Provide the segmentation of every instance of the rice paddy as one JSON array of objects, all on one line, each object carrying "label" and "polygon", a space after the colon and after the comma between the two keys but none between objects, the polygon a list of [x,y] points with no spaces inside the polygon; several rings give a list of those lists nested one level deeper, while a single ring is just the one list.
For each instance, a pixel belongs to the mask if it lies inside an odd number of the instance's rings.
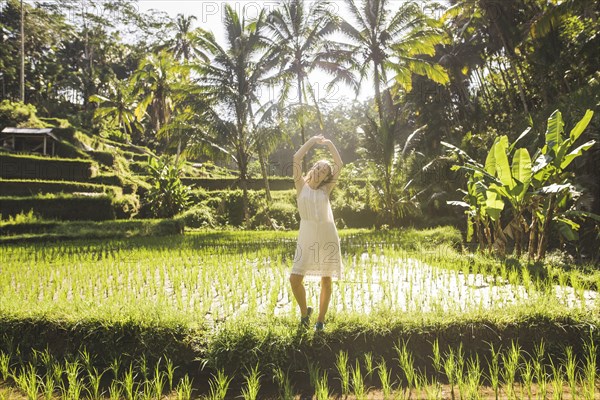
[{"label": "rice paddy", "polygon": [[[296,233],[234,233],[195,233],[180,237],[37,244],[25,246],[13,245],[1,247],[0,284],[0,316],[13,319],[42,318],[74,322],[97,319],[104,322],[137,321],[142,325],[175,325],[217,333],[224,327],[253,319],[284,327],[293,326],[300,316],[287,281],[294,253]],[[502,322],[530,315],[564,316],[597,323],[600,312],[599,280],[596,275],[583,275],[577,271],[558,271],[488,259],[484,262],[443,242],[413,238],[418,245],[398,246],[397,235],[348,230],[340,231],[344,271],[343,279],[336,281],[326,330],[334,332],[349,320],[365,321],[401,317],[421,321],[444,321],[480,317]],[[413,365],[411,350],[398,341],[392,359],[365,354],[352,360],[337,352],[335,365],[323,365],[311,360],[304,371],[314,398],[428,398],[497,398],[547,398],[597,398],[597,345],[591,337],[581,339],[577,353],[565,349],[561,358],[543,357],[536,359],[522,349],[491,349],[490,359],[481,359],[460,348],[431,348],[434,370],[423,370]],[[224,398],[218,393],[245,398],[292,398],[299,395],[289,371],[260,365],[241,369],[234,375],[215,368],[202,384],[186,373],[173,382],[172,362],[166,354],[158,363],[140,368],[140,360],[131,360],[123,367],[102,368],[80,355],[69,360],[57,360],[49,353],[18,359],[13,346],[3,345],[0,357],[0,397],[91,398]],[[318,305],[319,283],[306,279],[309,304]],[[238,389],[228,389],[229,381],[238,382]]]},{"label": "rice paddy", "polygon": [[[111,319],[135,317],[178,320],[190,325],[213,324],[250,314],[259,314],[267,317],[292,316],[297,312],[288,281],[294,246],[293,239],[274,238],[265,240],[266,246],[235,241],[217,246],[202,245],[200,241],[190,241],[177,245],[141,246],[121,247],[118,241],[85,246],[71,245],[49,245],[35,248],[14,246],[3,248],[4,261],[0,269],[0,310],[3,314],[38,315],[51,314],[65,319],[92,317]],[[376,311],[435,314],[481,312],[490,312],[510,306],[531,307],[538,305],[575,312],[592,313],[600,311],[600,298],[597,292],[579,280],[572,278],[573,286],[556,284],[531,275],[527,268],[510,270],[506,268],[497,272],[479,270],[467,260],[461,260],[452,248],[441,246],[429,251],[408,251],[390,246],[356,246],[348,239],[348,249],[343,254],[344,278],[336,282],[331,307],[332,312],[368,315]],[[316,303],[319,289],[319,283],[306,278],[308,297]]]}]

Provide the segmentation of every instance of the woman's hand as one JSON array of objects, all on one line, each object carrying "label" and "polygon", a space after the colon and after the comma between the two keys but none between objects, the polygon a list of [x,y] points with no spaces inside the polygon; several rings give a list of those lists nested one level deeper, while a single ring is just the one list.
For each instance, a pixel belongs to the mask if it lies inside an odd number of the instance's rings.
[{"label": "woman's hand", "polygon": [[322,134],[318,135],[316,135],[311,138],[313,141],[319,144],[320,144],[324,141],[322,140],[326,140]]}]

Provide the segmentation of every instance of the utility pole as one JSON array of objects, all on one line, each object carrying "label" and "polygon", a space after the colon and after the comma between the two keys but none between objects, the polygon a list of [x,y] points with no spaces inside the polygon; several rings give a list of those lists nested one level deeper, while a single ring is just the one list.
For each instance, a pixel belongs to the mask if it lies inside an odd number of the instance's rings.
[{"label": "utility pole", "polygon": [[20,30],[20,37],[21,41],[20,46],[21,59],[20,78],[20,101],[24,103],[25,101],[25,62],[24,47],[25,49],[24,42],[25,38],[24,37],[24,13],[23,0],[21,0],[21,8],[20,15],[21,13]]}]

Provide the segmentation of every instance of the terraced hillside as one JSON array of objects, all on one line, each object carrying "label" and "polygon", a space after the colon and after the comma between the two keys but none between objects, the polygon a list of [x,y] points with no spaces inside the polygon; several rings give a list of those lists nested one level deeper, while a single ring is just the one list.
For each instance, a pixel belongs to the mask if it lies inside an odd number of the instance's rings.
[{"label": "terraced hillside", "polygon": [[3,148],[0,153],[0,211],[4,219],[27,213],[31,211],[40,218],[60,220],[108,220],[118,218],[131,218],[140,211],[140,198],[149,187],[144,166],[152,152],[146,148],[115,142],[105,138],[89,135],[70,127],[55,127],[53,132],[59,140],[56,156],[46,156],[33,153],[19,153]]}]

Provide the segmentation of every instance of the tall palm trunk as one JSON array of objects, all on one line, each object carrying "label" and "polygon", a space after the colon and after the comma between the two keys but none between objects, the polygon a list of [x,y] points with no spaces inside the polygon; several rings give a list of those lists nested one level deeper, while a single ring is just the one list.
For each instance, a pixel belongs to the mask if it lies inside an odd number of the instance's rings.
[{"label": "tall palm trunk", "polygon": [[279,228],[275,222],[271,217],[270,213],[270,209],[272,202],[268,177],[267,164],[267,160],[261,147],[258,147],[258,153],[259,161],[263,178],[263,182],[265,187],[266,197],[267,206],[265,210],[265,214],[268,222],[274,230],[278,230]]},{"label": "tall palm trunk", "polygon": [[[301,143],[304,144],[306,141],[305,134],[304,115],[302,89],[302,81],[303,83],[300,70],[297,73],[297,89],[299,102],[300,116],[301,139]],[[307,171],[306,156],[302,160],[302,171]]]},{"label": "tall palm trunk", "polygon": [[268,177],[267,165],[267,161],[263,151],[262,146],[258,146],[258,154],[259,162],[261,170],[261,173],[263,177],[263,182],[265,187],[267,206],[270,206],[272,202]]},{"label": "tall palm trunk", "polygon": [[379,64],[375,61],[373,62],[374,68],[374,76],[375,96],[376,104],[378,112],[379,120],[379,127],[382,128],[384,119],[383,113],[383,109],[381,93],[380,88],[380,81]]},{"label": "tall palm trunk", "polygon": [[238,150],[238,158],[240,177],[239,181],[242,188],[243,194],[242,201],[243,205],[244,223],[245,228],[248,229],[250,226],[249,203],[248,195],[247,164],[246,154],[240,147]]},{"label": "tall palm trunk", "polygon": [[518,62],[510,49],[509,49],[507,41],[504,34],[501,30],[496,20],[492,19],[494,25],[499,33],[500,38],[503,46],[506,52],[509,60],[509,64],[512,71],[517,84],[519,96],[525,112],[527,114],[529,114],[525,93],[524,85],[515,65]]},{"label": "tall palm trunk", "polygon": [[536,216],[535,211],[532,211],[532,221],[530,227],[529,239],[528,246],[528,259],[531,260],[535,258],[536,245],[538,233],[538,220]]},{"label": "tall palm trunk", "polygon": [[[389,131],[389,125],[385,121],[383,109],[383,104],[380,83],[381,75],[379,71],[379,65],[377,61],[373,61],[374,73],[374,80],[375,98],[378,115],[378,123],[377,129],[382,131],[384,138],[391,134]],[[395,224],[396,220],[393,205],[392,190],[391,183],[392,173],[391,169],[392,169],[391,163],[393,158],[388,159],[386,156],[385,160],[384,171],[384,199],[385,205],[389,212],[391,217],[391,223]],[[388,151],[391,149],[384,149],[384,151]]]}]

